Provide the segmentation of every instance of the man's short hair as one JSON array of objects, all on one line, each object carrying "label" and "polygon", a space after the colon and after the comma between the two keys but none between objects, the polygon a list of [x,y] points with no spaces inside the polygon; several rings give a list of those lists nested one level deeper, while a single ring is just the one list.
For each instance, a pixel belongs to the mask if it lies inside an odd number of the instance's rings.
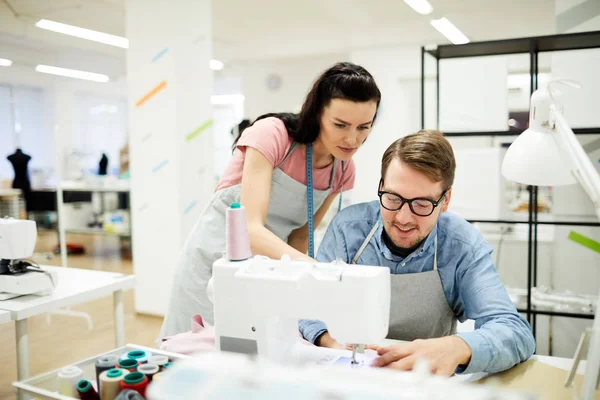
[{"label": "man's short hair", "polygon": [[456,163],[453,150],[451,145],[439,130],[421,130],[417,132],[401,138],[392,143],[383,154],[381,170],[381,178],[384,179],[388,168],[392,160],[396,158],[413,169],[423,174],[435,182],[443,182],[444,189],[451,187],[454,181]]}]

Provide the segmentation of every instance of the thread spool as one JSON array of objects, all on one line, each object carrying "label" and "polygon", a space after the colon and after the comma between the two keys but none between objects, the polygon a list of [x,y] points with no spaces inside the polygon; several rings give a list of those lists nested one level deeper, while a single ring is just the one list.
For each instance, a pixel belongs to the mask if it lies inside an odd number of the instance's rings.
[{"label": "thread spool", "polygon": [[238,203],[232,203],[226,210],[226,256],[228,260],[235,261],[241,261],[252,257],[250,246],[245,209],[245,208]]},{"label": "thread spool", "polygon": [[163,367],[165,371],[167,369],[172,365],[172,362],[169,362],[165,364],[164,365]]},{"label": "thread spool", "polygon": [[122,369],[115,368],[102,372],[99,377],[100,381],[99,385],[100,397],[101,400],[114,400],[121,391],[120,383],[122,382],[124,378],[130,371]]},{"label": "thread spool", "polygon": [[148,363],[157,365],[160,367],[161,371],[164,369],[164,365],[169,362],[169,360],[167,356],[163,355],[153,355],[148,358]]},{"label": "thread spool", "polygon": [[149,357],[153,354],[142,350],[134,350],[124,354],[121,358],[122,359],[126,359],[128,358],[137,360],[140,364],[146,363],[147,362]]},{"label": "thread spool", "polygon": [[115,400],[144,400],[144,396],[143,398],[137,391],[129,389],[128,389],[121,391]]},{"label": "thread spool", "polygon": [[153,374],[154,375],[159,372],[160,368],[158,365],[154,364],[147,363],[145,364],[139,365],[137,368],[138,372],[141,372],[148,377],[149,382],[151,382],[153,378]]},{"label": "thread spool", "polygon": [[162,379],[162,372],[160,372],[154,375],[153,376],[153,382],[157,382],[158,380]]},{"label": "thread spool", "polygon": [[83,377],[83,371],[79,368],[75,366],[67,366],[60,370],[58,374],[59,392],[62,395],[78,398],[77,389],[77,384]]},{"label": "thread spool", "polygon": [[146,389],[148,385],[148,377],[142,373],[138,371],[127,374],[124,378],[124,380],[120,383],[122,391],[123,390],[129,389],[137,391],[142,397],[146,397],[145,396]]},{"label": "thread spool", "polygon": [[124,358],[126,359],[119,360],[119,361],[115,366],[115,368],[119,368],[128,370],[130,372],[135,372],[139,363],[137,360],[128,358]]},{"label": "thread spool", "polygon": [[96,379],[98,389],[98,393],[101,394],[100,389],[100,382],[99,377],[101,373],[105,371],[113,368],[118,362],[118,357],[115,355],[109,355],[107,356],[103,356],[98,358],[95,363]]},{"label": "thread spool", "polygon": [[100,399],[99,395],[96,391],[92,385],[90,381],[83,379],[78,382],[77,387],[78,395],[81,400],[98,400]]}]

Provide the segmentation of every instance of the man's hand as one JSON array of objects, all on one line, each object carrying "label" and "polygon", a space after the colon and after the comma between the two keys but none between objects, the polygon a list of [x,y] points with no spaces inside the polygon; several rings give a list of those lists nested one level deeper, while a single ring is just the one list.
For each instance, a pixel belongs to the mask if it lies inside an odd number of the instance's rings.
[{"label": "man's hand", "polygon": [[372,366],[377,367],[383,367],[407,371],[412,370],[414,364],[417,359],[425,359],[428,363],[431,373],[438,375],[451,376],[459,365],[466,365],[470,362],[471,356],[471,350],[467,343],[457,336],[449,336],[440,338],[421,340],[416,340],[410,343],[394,345],[379,349],[377,354],[381,355],[373,361]]}]

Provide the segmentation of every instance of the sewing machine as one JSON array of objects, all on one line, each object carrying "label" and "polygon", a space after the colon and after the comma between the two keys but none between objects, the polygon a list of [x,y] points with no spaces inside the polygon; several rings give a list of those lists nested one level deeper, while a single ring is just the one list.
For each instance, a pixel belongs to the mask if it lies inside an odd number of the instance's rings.
[{"label": "sewing machine", "polygon": [[27,294],[46,295],[52,293],[57,279],[56,274],[43,270],[24,260],[33,255],[37,236],[36,225],[34,221],[5,218],[0,220],[0,300],[5,300]]},{"label": "sewing machine", "polygon": [[331,335],[340,343],[353,345],[353,360],[359,345],[380,343],[387,335],[390,309],[390,270],[384,267],[350,265],[343,263],[316,263],[298,260],[292,261],[286,255],[280,260],[273,260],[258,255],[247,260],[236,262],[222,258],[213,263],[213,277],[210,284],[209,295],[214,304],[215,338],[217,346],[220,350],[240,353],[257,354],[273,361],[293,363],[293,349],[299,338],[298,319],[317,319],[323,321]]}]

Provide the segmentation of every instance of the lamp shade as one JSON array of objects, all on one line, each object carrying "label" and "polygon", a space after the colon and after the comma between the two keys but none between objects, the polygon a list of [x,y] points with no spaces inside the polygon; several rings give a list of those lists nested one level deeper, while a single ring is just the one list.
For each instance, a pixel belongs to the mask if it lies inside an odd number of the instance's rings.
[{"label": "lamp shade", "polygon": [[569,163],[558,147],[553,137],[556,133],[541,132],[528,129],[521,134],[510,146],[504,158],[502,166],[502,173],[505,178],[523,184],[539,186],[559,186],[577,183],[576,179],[570,172],[571,168]]},{"label": "lamp shade", "polygon": [[558,186],[578,183],[571,172],[572,166],[567,155],[559,146],[555,136],[559,134],[555,129],[555,123],[550,108],[550,98],[546,89],[540,89],[533,93],[531,98],[529,128],[525,131],[511,144],[504,158],[502,166],[502,175],[508,179],[523,184],[539,186]]}]

